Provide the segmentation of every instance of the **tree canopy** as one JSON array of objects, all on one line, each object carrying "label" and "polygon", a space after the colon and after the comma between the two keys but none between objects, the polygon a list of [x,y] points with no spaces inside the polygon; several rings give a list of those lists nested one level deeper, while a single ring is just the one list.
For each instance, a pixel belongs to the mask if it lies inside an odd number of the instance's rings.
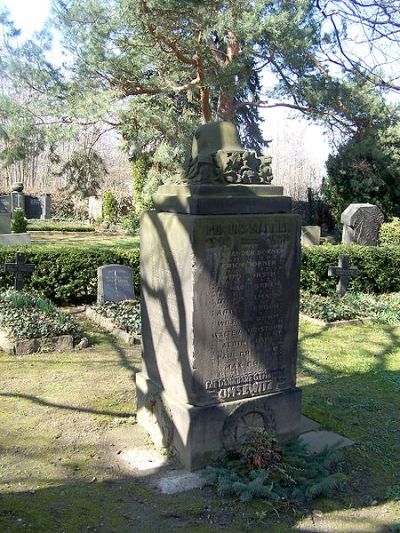
[{"label": "tree canopy", "polygon": [[[35,111],[36,123],[53,121],[63,125],[93,126],[101,122],[119,130],[133,159],[143,151],[154,154],[155,168],[162,167],[169,173],[168,160],[182,160],[182,152],[198,123],[218,119],[234,120],[239,126],[244,144],[260,152],[265,145],[260,125],[260,108],[281,106],[300,111],[307,117],[320,120],[350,138],[357,139],[375,127],[385,111],[394,117],[398,111],[384,103],[384,92],[400,90],[399,71],[392,67],[399,60],[400,0],[60,0],[53,0],[53,25],[59,30],[66,55],[64,65],[56,69],[46,58],[48,33],[44,32],[36,39],[14,49],[13,59],[5,66],[27,91],[36,91],[42,112]],[[272,80],[266,87],[262,83],[265,79]]]}]

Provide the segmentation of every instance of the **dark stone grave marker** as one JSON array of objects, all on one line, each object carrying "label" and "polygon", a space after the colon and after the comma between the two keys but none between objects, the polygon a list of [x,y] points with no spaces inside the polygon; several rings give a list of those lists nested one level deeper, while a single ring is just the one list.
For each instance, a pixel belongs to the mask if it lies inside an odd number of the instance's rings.
[{"label": "dark stone grave marker", "polygon": [[339,259],[338,266],[329,266],[328,272],[328,276],[333,277],[339,277],[339,281],[337,285],[336,292],[341,295],[343,295],[346,293],[349,279],[358,275],[358,269],[354,267],[349,267],[349,261],[348,256],[344,255],[339,255]]},{"label": "dark stone grave marker", "polygon": [[116,264],[106,265],[98,268],[98,295],[97,300],[99,304],[107,301],[117,302],[134,299],[133,272],[132,267]]},{"label": "dark stone grave marker", "polygon": [[6,263],[4,266],[4,270],[7,272],[11,272],[15,273],[15,279],[14,286],[15,290],[19,291],[23,289],[24,283],[24,275],[33,273],[35,269],[35,264],[29,264],[25,262],[25,254],[17,251],[16,256],[16,263]]}]

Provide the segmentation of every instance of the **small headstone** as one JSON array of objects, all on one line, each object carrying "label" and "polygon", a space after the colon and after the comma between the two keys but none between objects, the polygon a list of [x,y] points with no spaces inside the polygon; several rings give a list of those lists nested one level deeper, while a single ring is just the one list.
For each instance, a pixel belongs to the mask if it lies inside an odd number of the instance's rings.
[{"label": "small headstone", "polygon": [[302,226],[301,241],[302,246],[314,246],[320,244],[321,232],[321,226]]},{"label": "small headstone", "polygon": [[348,206],[341,216],[341,221],[343,225],[342,244],[355,244],[371,246],[376,246],[378,241],[378,236],[380,227],[384,221],[384,217],[380,209],[375,205],[367,203],[355,203]]},{"label": "small headstone", "polygon": [[112,265],[105,265],[98,268],[98,291],[97,300],[99,304],[107,301],[117,302],[134,299],[133,270],[131,267],[123,265],[114,264]]},{"label": "small headstone", "polygon": [[15,279],[14,286],[15,290],[19,291],[23,289],[24,283],[24,275],[33,273],[35,269],[35,265],[26,263],[25,258],[25,254],[17,251],[16,256],[16,263],[6,263],[4,266],[4,270],[7,272],[11,272],[15,273]]},{"label": "small headstone", "polygon": [[341,295],[345,294],[347,290],[348,284],[349,279],[358,275],[358,269],[353,267],[349,267],[349,261],[348,256],[344,255],[339,255],[339,259],[338,266],[329,266],[328,272],[328,276],[333,277],[339,277],[339,281],[337,285],[336,292]]}]

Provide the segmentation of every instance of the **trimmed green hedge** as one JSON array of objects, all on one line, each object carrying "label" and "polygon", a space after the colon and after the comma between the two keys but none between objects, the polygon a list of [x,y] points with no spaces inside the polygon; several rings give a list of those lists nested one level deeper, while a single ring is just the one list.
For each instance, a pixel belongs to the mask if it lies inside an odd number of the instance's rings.
[{"label": "trimmed green hedge", "polygon": [[[25,252],[26,261],[36,265],[35,272],[30,276],[25,276],[26,287],[35,289],[58,304],[81,303],[93,302],[97,295],[97,267],[107,264],[125,264],[131,266],[134,271],[135,290],[139,292],[139,250],[101,249],[93,246],[82,249],[63,247],[42,248],[38,246],[18,249]],[[15,249],[9,248],[0,248],[0,265],[9,262],[15,262]],[[13,287],[13,274],[6,273],[0,268],[0,289]]]},{"label": "trimmed green hedge", "polygon": [[303,247],[302,255],[301,288],[312,293],[325,295],[334,292],[338,279],[328,277],[328,265],[337,265],[339,253],[349,256],[349,263],[359,269],[359,276],[351,279],[348,287],[358,292],[380,293],[395,292],[400,292],[400,246],[392,246],[372,247],[351,245],[351,246],[340,245],[336,246],[330,245],[311,247]]},{"label": "trimmed green hedge", "polygon": [[393,245],[397,246],[400,245],[400,218],[393,218],[393,221],[382,224],[379,234],[379,241],[380,245]]},{"label": "trimmed green hedge", "polygon": [[88,225],[82,225],[71,223],[58,222],[44,221],[34,221],[36,222],[29,221],[27,227],[27,231],[52,231],[75,232],[95,232],[95,227]]},{"label": "trimmed green hedge", "polygon": [[[79,303],[87,303],[95,301],[97,293],[97,267],[107,264],[125,264],[131,266],[134,271],[135,292],[139,295],[139,271],[140,261],[138,249],[129,250],[114,248],[105,249],[92,246],[81,249],[65,247],[42,248],[36,246],[25,249],[26,259],[36,265],[36,269],[32,276],[26,276],[26,286],[34,288],[58,304]],[[301,287],[311,293],[326,295],[335,291],[337,279],[328,277],[328,266],[337,264],[339,254],[345,254],[349,256],[351,264],[359,268],[359,276],[349,282],[350,288],[358,292],[382,293],[393,292],[400,292],[400,246],[390,246],[377,247],[320,245],[313,247],[303,247],[302,255]],[[11,248],[0,248],[0,266],[6,262],[14,262],[16,250]],[[13,284],[13,274],[5,273],[0,267],[0,289],[10,288]]]}]

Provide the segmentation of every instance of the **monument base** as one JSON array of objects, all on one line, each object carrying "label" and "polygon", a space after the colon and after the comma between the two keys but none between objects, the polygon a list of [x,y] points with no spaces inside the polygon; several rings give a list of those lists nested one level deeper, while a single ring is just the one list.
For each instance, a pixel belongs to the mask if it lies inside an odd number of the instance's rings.
[{"label": "monument base", "polygon": [[238,447],[255,428],[263,428],[275,435],[282,442],[294,437],[299,433],[301,420],[301,390],[295,387],[280,392],[221,403],[202,406],[189,405],[178,401],[169,395],[157,384],[142,372],[136,375],[137,403],[137,420],[149,433],[155,445],[162,447],[173,447],[176,451],[179,459],[185,468],[191,471],[202,468],[222,455],[224,451]]}]

